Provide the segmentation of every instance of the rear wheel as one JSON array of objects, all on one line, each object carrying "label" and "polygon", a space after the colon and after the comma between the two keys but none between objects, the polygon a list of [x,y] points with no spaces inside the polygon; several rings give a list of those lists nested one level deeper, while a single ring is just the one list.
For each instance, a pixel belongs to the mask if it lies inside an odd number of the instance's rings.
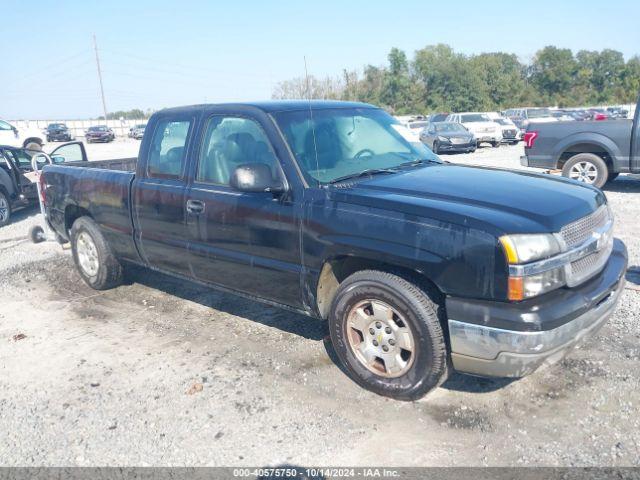
[{"label": "rear wheel", "polygon": [[11,205],[8,195],[6,194],[4,190],[0,190],[0,226],[7,225],[10,221],[12,212]]},{"label": "rear wheel", "polygon": [[602,188],[607,181],[609,174],[608,167],[602,158],[594,154],[588,153],[580,153],[570,158],[564,165],[562,169],[563,176],[591,185]]},{"label": "rear wheel", "polygon": [[498,141],[495,141],[491,142],[492,147],[495,148],[501,147],[500,146],[500,142]]},{"label": "rear wheel", "polygon": [[448,355],[441,323],[441,310],[433,295],[429,294],[403,278],[389,273],[370,270],[355,273],[342,282],[334,299],[329,320],[332,343],[343,366],[350,377],[361,386],[378,394],[401,400],[416,400],[442,383],[448,376]]},{"label": "rear wheel", "polygon": [[121,265],[113,254],[110,247],[101,232],[97,224],[90,217],[80,217],[73,224],[70,234],[74,261],[79,272],[84,281],[91,287],[97,290],[103,290],[115,287],[122,283],[123,275],[123,270]]}]

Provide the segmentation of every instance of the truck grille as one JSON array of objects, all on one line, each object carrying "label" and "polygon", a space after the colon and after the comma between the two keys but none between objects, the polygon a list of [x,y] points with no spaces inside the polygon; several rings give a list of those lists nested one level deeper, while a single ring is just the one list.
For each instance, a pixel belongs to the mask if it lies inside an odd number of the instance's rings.
[{"label": "truck grille", "polygon": [[[603,234],[606,240],[604,244],[599,250],[581,258],[571,263],[567,268],[567,286],[576,286],[597,274],[603,268],[609,257],[613,247],[613,240],[611,228]],[[596,231],[603,229],[611,219],[610,212],[606,204],[590,215],[585,217],[562,228],[560,233],[564,241],[569,249],[576,247],[590,239]]]},{"label": "truck grille", "polygon": [[607,222],[611,219],[608,207],[605,204],[593,213],[563,227],[560,232],[562,237],[569,249],[580,244],[588,240],[597,229],[604,227]]}]

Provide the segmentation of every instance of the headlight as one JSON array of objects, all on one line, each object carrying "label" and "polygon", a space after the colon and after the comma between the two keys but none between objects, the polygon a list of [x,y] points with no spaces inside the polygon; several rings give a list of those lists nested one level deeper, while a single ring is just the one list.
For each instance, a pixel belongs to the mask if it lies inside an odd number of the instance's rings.
[{"label": "headlight", "polygon": [[437,137],[438,141],[445,142],[449,142],[450,140],[448,138],[441,136],[439,136]]},{"label": "headlight", "polygon": [[507,259],[510,264],[520,264],[551,257],[561,252],[561,247],[553,234],[519,234],[517,235],[507,235],[500,238],[500,242],[504,249],[507,256]]},{"label": "headlight", "polygon": [[[509,265],[520,265],[549,258],[562,252],[562,247],[553,234],[520,234],[500,237],[500,241]],[[559,267],[531,275],[510,275],[508,281],[508,300],[518,301],[545,293],[560,287],[566,283],[564,267]]]}]

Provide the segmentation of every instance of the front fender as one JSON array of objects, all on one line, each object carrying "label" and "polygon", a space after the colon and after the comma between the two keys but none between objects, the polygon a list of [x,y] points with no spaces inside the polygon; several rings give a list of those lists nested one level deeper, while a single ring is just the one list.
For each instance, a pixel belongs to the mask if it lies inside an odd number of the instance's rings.
[{"label": "front fender", "polygon": [[[421,219],[408,219],[402,216],[392,217],[382,217],[378,215],[363,215],[361,212],[357,221],[352,220],[344,225],[334,222],[329,230],[319,237],[305,241],[305,259],[316,286],[321,269],[327,262],[350,257],[411,270],[427,278],[439,288],[443,294],[477,298],[494,298],[505,295],[507,277],[496,273],[507,270],[494,235],[465,226]],[[357,227],[361,223],[367,227],[363,232]]]}]

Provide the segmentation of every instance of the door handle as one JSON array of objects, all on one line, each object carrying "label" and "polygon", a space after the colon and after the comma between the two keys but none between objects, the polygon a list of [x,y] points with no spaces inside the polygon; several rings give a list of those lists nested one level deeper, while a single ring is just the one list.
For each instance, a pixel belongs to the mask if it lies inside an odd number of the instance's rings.
[{"label": "door handle", "polygon": [[197,200],[188,200],[186,203],[186,208],[188,213],[195,214],[200,214],[204,212],[205,210],[205,206],[204,202]]}]

